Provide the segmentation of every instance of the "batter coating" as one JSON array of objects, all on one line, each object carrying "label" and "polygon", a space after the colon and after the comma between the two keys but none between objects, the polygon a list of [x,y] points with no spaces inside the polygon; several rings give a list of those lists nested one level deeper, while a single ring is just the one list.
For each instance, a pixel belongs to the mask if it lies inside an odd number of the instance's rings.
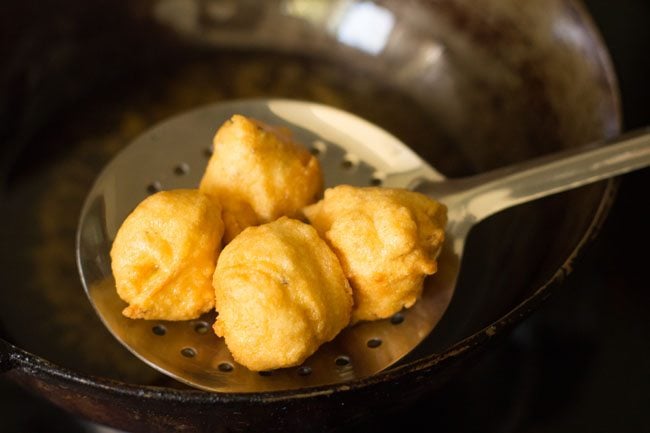
[{"label": "batter coating", "polygon": [[222,336],[236,361],[254,371],[268,370],[299,365],[322,344],[332,339],[349,323],[352,304],[351,290],[338,260],[312,226],[283,216],[274,222],[246,229],[224,248],[219,258],[213,281],[219,315],[214,326],[215,334]]},{"label": "batter coating", "polygon": [[315,202],[322,193],[323,185],[323,177],[318,160],[292,138],[291,132],[286,128],[270,126],[262,122],[239,115],[235,115],[221,126],[214,138],[214,150],[200,184],[200,190],[218,199],[223,207],[225,227],[225,241],[229,242],[246,227],[273,221],[281,216],[293,217],[298,215],[302,207]]},{"label": "batter coating", "polygon": [[214,200],[197,190],[173,190],[159,192],[143,200],[126,219],[118,231],[111,250],[112,268],[118,295],[130,305],[123,310],[124,316],[135,319],[184,320],[196,318],[214,307],[214,291],[211,283],[224,229],[221,217],[221,208]]},{"label": "batter coating", "polygon": [[446,224],[446,207],[425,195],[401,189],[377,188],[359,188],[343,185],[326,190],[324,199],[317,203],[304,209],[305,215],[337,255],[353,289],[354,303],[352,322],[379,319],[389,317],[403,308],[412,306],[421,295],[424,277],[437,272],[437,258],[444,240],[444,228]]}]

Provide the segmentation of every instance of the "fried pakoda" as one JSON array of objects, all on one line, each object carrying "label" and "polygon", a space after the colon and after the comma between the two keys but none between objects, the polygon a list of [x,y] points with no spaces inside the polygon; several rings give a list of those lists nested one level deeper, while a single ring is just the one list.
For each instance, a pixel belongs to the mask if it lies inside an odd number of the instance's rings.
[{"label": "fried pakoda", "polygon": [[301,208],[316,201],[323,191],[323,177],[318,160],[303,147],[293,140],[291,132],[286,128],[270,126],[262,122],[239,115],[235,115],[221,126],[214,138],[212,155],[200,184],[200,190],[218,199],[223,207],[225,227],[225,242],[229,242],[246,227],[273,221],[281,216],[293,217],[299,214]]},{"label": "fried pakoda", "polygon": [[112,268],[118,295],[130,305],[122,311],[125,316],[135,319],[183,320],[196,318],[214,307],[214,291],[212,287],[212,279],[224,230],[219,203],[197,190],[173,190],[159,192],[143,200],[126,219],[118,231],[111,250]]},{"label": "fried pakoda", "polygon": [[377,319],[389,317],[403,308],[412,306],[421,295],[424,277],[437,271],[437,258],[444,240],[444,228],[446,224],[446,207],[425,195],[405,190],[384,188],[357,188],[349,186],[339,186],[325,191],[325,199],[303,210],[305,215],[337,255],[353,289],[354,303],[352,322]]},{"label": "fried pakoda", "polygon": [[337,258],[313,227],[293,219],[283,217],[274,222],[246,229],[224,248],[219,258],[214,276],[217,309],[219,313],[214,328],[217,335],[222,336],[236,361],[254,371],[266,370],[299,365],[322,344],[332,339],[349,323],[352,304],[351,290]]}]

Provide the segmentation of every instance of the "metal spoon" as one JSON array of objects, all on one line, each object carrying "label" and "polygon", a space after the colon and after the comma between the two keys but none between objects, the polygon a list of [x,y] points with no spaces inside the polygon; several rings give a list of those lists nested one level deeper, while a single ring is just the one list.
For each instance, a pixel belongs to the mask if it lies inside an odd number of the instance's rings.
[{"label": "metal spoon", "polygon": [[[159,124],[135,140],[106,166],[89,193],[82,211],[77,234],[77,260],[82,282],[89,298],[101,319],[117,339],[142,360],[164,373],[197,388],[223,392],[252,392],[289,389],[335,383],[372,375],[392,365],[408,353],[430,333],[445,311],[453,294],[466,237],[472,226],[490,215],[509,207],[650,165],[650,132],[646,131],[620,138],[613,144],[571,150],[469,178],[448,180],[392,135],[359,117],[324,105],[290,100],[261,99],[220,103],[191,111]],[[116,233],[123,220],[140,201],[156,190],[197,187],[210,154],[210,144],[218,127],[235,112],[291,128],[298,140],[311,148],[322,164],[327,187],[342,184],[365,186],[372,184],[415,189],[430,195],[449,206],[449,220],[445,247],[440,257],[438,273],[427,279],[423,297],[413,307],[385,320],[363,323],[345,330],[333,341],[323,346],[300,367],[259,373],[252,372],[234,362],[224,342],[210,331],[215,315],[207,314],[199,320],[179,322],[133,320],[123,317],[121,312],[125,305],[117,296],[111,271],[109,252]]]}]

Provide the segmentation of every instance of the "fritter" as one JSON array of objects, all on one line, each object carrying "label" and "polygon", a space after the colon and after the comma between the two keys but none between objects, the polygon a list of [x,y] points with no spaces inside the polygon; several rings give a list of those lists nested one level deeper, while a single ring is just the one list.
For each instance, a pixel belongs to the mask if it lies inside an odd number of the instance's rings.
[{"label": "fritter", "polygon": [[213,280],[218,315],[214,328],[217,335],[222,336],[236,361],[254,371],[268,370],[299,365],[322,344],[332,339],[349,323],[352,304],[351,290],[338,260],[313,227],[293,219],[282,217],[274,222],[246,229],[224,248],[219,258]]},{"label": "fritter", "polygon": [[159,192],[144,199],[126,219],[118,231],[111,250],[112,268],[118,295],[130,305],[122,311],[125,316],[135,319],[182,320],[197,318],[214,307],[214,291],[212,287],[212,278],[220,248],[224,228],[219,204],[198,190],[172,190]]},{"label": "fritter", "polygon": [[412,306],[421,295],[424,277],[437,271],[437,259],[445,237],[446,207],[434,200],[422,194],[402,189],[378,188],[358,188],[344,185],[326,190],[324,199],[304,209],[304,213],[319,233],[328,243],[339,259],[353,290],[354,300],[352,322],[379,319],[389,317],[403,308]]},{"label": "fritter", "polygon": [[225,241],[229,242],[246,227],[270,222],[282,216],[294,217],[299,215],[301,208],[316,201],[322,193],[323,185],[323,177],[318,160],[305,148],[294,140],[291,133],[287,128],[270,126],[262,122],[239,115],[234,115],[220,127],[213,140],[213,152],[199,187],[201,191],[217,198],[223,207],[225,226]]}]

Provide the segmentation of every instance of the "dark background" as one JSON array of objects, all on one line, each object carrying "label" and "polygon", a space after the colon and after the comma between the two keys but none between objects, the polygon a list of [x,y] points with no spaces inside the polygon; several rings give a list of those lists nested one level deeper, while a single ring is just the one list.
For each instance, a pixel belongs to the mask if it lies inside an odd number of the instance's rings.
[{"label": "dark background", "polygon": [[[619,194],[601,233],[575,265],[575,270],[564,285],[529,319],[502,343],[485,354],[465,376],[435,395],[427,396],[408,409],[388,415],[379,415],[368,425],[356,426],[350,431],[420,431],[420,426],[425,426],[424,431],[455,432],[493,431],[498,432],[650,432],[650,321],[647,316],[650,306],[649,274],[650,214],[647,209],[650,183],[650,169],[622,176]],[[587,4],[610,50],[619,80],[622,97],[625,129],[629,130],[650,124],[650,61],[650,3],[646,0],[586,0]],[[0,380],[0,433],[77,432],[85,431],[83,426],[64,413],[6,381]]]}]

